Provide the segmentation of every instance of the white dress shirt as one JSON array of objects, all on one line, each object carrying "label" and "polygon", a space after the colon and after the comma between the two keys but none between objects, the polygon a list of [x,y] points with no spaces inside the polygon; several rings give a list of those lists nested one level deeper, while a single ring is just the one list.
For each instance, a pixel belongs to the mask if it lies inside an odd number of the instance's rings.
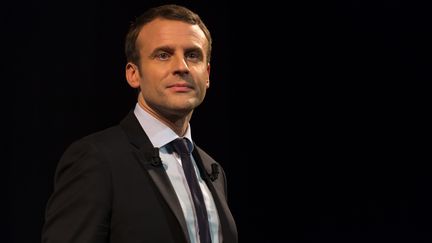
[{"label": "white dress shirt", "polygon": [[[182,168],[180,157],[167,146],[170,142],[179,137],[174,131],[141,108],[137,102],[134,112],[140,124],[149,138],[154,147],[159,147],[159,153],[162,163],[173,186],[181,205],[182,210],[188,227],[188,232],[192,243],[199,243],[198,228],[196,215],[190,191]],[[199,173],[195,160],[192,158],[193,165],[196,173],[197,173],[198,182],[201,188],[207,211],[209,221],[210,231],[212,242],[221,242],[222,240],[217,210],[211,193],[209,189]],[[190,141],[193,147],[193,141],[191,135],[191,129],[189,123],[186,133],[184,137]]]}]

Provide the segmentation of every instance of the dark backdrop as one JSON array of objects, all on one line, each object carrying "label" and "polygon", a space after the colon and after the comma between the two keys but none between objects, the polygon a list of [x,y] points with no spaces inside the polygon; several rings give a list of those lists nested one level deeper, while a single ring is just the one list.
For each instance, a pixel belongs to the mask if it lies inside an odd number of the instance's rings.
[{"label": "dark backdrop", "polygon": [[[431,159],[425,152],[428,148],[427,118],[429,112],[427,82],[431,80],[431,19],[428,5],[405,4],[400,1],[346,1],[342,4],[318,3],[278,3],[271,1],[236,6],[230,1],[175,1],[189,7],[200,14],[212,32],[214,41],[210,90],[206,101],[195,111],[192,123],[194,139],[225,167],[229,184],[229,202],[238,225],[240,242],[431,242],[431,178],[427,165]],[[6,177],[6,216],[2,242],[39,242],[45,205],[52,190],[55,167],[64,149],[73,141],[87,134],[115,124],[135,105],[135,95],[124,79],[123,39],[130,21],[148,7],[163,1],[122,1],[51,2],[45,1],[12,2],[2,9],[3,37],[6,56],[3,60],[5,69],[2,82],[5,111],[4,142]]]}]

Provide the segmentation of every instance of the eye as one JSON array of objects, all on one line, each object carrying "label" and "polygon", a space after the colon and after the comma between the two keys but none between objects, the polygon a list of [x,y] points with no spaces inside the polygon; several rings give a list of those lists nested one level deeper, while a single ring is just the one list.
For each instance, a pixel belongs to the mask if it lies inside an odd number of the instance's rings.
[{"label": "eye", "polygon": [[189,60],[193,61],[197,61],[201,60],[202,55],[198,52],[190,52],[186,54],[186,58]]},{"label": "eye", "polygon": [[163,61],[164,60],[168,60],[170,56],[170,54],[166,52],[161,52],[159,53],[154,56],[158,59]]}]

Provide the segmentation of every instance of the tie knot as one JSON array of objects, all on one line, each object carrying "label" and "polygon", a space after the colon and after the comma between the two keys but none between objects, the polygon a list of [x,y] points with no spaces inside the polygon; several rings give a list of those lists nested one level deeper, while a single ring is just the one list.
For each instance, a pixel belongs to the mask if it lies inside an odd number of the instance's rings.
[{"label": "tie knot", "polygon": [[177,138],[171,142],[172,145],[174,150],[179,154],[188,154],[190,153],[189,146],[189,141],[187,139],[183,138]]}]

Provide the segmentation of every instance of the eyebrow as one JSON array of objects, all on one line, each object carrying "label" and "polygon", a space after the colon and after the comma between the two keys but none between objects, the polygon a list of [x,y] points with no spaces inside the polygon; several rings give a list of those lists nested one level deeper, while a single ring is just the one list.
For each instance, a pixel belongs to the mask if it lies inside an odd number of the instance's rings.
[{"label": "eyebrow", "polygon": [[150,53],[150,57],[152,57],[157,54],[157,53],[161,51],[171,53],[171,54],[174,53],[174,48],[173,48],[169,46],[160,46],[162,47],[158,47],[155,49]]},{"label": "eyebrow", "polygon": [[[155,55],[159,52],[161,51],[170,53],[171,54],[175,52],[175,48],[168,46],[161,46],[159,47],[158,47],[151,52],[150,56],[154,56]],[[186,53],[195,52],[193,51],[198,52],[202,55],[203,55],[203,53],[202,49],[196,46],[192,47],[190,47],[186,48],[184,52]]]}]

